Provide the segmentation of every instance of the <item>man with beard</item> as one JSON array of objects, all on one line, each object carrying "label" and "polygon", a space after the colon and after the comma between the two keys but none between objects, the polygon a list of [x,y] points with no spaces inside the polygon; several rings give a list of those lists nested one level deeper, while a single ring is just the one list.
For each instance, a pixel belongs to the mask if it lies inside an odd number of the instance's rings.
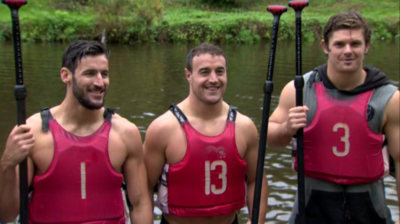
[{"label": "man with beard", "polygon": [[[387,148],[394,161],[396,169],[397,193],[399,199],[400,164],[399,123],[399,92],[396,86],[391,85],[385,74],[381,72],[375,67],[363,65],[364,58],[370,47],[371,30],[366,20],[358,12],[344,12],[331,17],[324,29],[324,39],[320,42],[328,63],[320,66],[304,75],[304,106],[296,106],[295,97],[295,86],[293,81],[289,82],[282,90],[278,106],[272,114],[269,120],[267,144],[271,147],[286,147],[299,128],[304,128],[304,160],[306,201],[305,222],[311,224],[348,223],[383,224],[393,223],[386,203],[383,179],[388,172],[387,165],[388,156],[382,148],[385,136],[388,142]],[[298,206],[296,200],[289,223],[298,223]],[[297,170],[297,156],[293,167]]]},{"label": "man with beard", "polygon": [[19,213],[18,164],[27,157],[28,163],[28,185],[33,189],[29,209],[29,223],[85,223],[120,224],[125,223],[124,206],[121,190],[121,185],[125,180],[130,201],[134,208],[130,215],[131,223],[142,224],[148,224],[152,223],[151,203],[146,193],[147,188],[146,173],[143,157],[141,136],[137,127],[126,119],[116,114],[111,109],[103,107],[107,90],[109,85],[108,51],[99,43],[95,41],[78,40],[72,43],[67,47],[63,56],[60,77],[67,87],[65,98],[61,104],[36,114],[28,118],[25,125],[16,126],[11,132],[7,140],[5,150],[0,162],[1,166],[0,184],[0,222],[7,222],[13,220]]},{"label": "man with beard", "polygon": [[[258,135],[256,127],[250,118],[238,112],[236,108],[224,102],[222,98],[227,84],[227,72],[226,59],[223,51],[217,46],[205,43],[199,45],[190,51],[187,57],[185,72],[190,89],[189,96],[177,105],[171,105],[169,110],[152,122],[147,131],[144,144],[144,152],[145,162],[148,172],[148,181],[149,197],[153,199],[154,189],[158,181],[158,206],[163,212],[161,224],[176,224],[180,223],[203,224],[227,224],[238,223],[236,212],[245,206],[246,198],[251,215],[255,183],[258,143]],[[264,173],[259,223],[264,223],[267,207],[267,181]]]}]

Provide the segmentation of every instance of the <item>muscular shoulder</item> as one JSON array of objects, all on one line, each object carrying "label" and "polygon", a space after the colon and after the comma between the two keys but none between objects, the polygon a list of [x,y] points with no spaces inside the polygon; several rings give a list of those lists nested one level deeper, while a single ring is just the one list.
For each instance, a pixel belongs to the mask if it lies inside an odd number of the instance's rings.
[{"label": "muscular shoulder", "polygon": [[[391,100],[389,101],[394,101],[392,102],[397,103],[399,102],[400,94],[400,90],[399,89],[396,91],[395,92],[392,96]],[[398,108],[397,108],[398,110],[400,109]]]},{"label": "muscular shoulder", "polygon": [[112,126],[113,130],[114,130],[120,134],[122,134],[126,132],[133,133],[139,133],[139,131],[136,125],[125,118],[117,114],[114,114],[112,117],[111,122],[112,120]]},{"label": "muscular shoulder", "polygon": [[154,150],[160,150],[165,148],[173,137],[177,130],[180,130],[180,125],[176,118],[171,112],[167,111],[154,120],[149,126],[147,130],[144,142],[144,146],[145,150],[149,149]]},{"label": "muscular shoulder", "polygon": [[32,130],[34,135],[39,134],[41,133],[42,129],[42,120],[40,114],[41,113],[36,113],[31,116],[26,120],[26,124],[31,127],[31,131]]},{"label": "muscular shoulder", "polygon": [[252,119],[245,115],[239,112],[237,112],[237,114],[236,121],[235,121],[237,126],[241,128],[250,128],[254,126],[255,128],[255,125]]},{"label": "muscular shoulder", "polygon": [[269,118],[269,122],[280,123],[282,123],[286,121],[288,114],[289,109],[295,107],[296,105],[296,100],[295,102],[296,97],[294,83],[293,79],[285,85],[280,94],[278,106],[277,107]]},{"label": "muscular shoulder", "polygon": [[141,149],[142,141],[141,137],[140,132],[136,125],[125,118],[117,114],[114,114],[111,119],[112,123],[112,130],[124,143],[128,151],[139,149]]},{"label": "muscular shoulder", "polygon": [[398,121],[399,112],[400,108],[399,109],[400,97],[400,92],[398,89],[391,97],[388,102],[388,105],[386,110],[386,114],[393,117],[397,118]]},{"label": "muscular shoulder", "polygon": [[254,138],[258,138],[258,134],[256,126],[253,121],[252,119],[245,115],[238,112],[237,114],[236,121],[236,131],[246,136],[248,140],[254,140]]},{"label": "muscular shoulder", "polygon": [[[26,121],[26,125],[30,127],[35,140],[35,143],[29,154],[30,156],[33,160],[35,164],[38,163],[38,165],[42,165],[44,163],[43,161],[43,157],[45,160],[48,156],[52,156],[53,139],[52,139],[50,131],[46,132],[42,130],[42,120],[39,112],[29,117]],[[41,170],[40,167],[39,170]]]},{"label": "muscular shoulder", "polygon": [[290,107],[295,106],[295,95],[296,91],[294,83],[294,80],[292,80],[285,85],[281,92],[281,95],[279,100],[279,104],[281,104],[281,102],[286,106]]},{"label": "muscular shoulder", "polygon": [[160,135],[166,137],[165,135],[167,135],[175,128],[179,128],[179,123],[176,118],[170,111],[166,111],[165,113],[161,115],[152,122],[148,127],[146,136],[149,134],[155,134]]}]

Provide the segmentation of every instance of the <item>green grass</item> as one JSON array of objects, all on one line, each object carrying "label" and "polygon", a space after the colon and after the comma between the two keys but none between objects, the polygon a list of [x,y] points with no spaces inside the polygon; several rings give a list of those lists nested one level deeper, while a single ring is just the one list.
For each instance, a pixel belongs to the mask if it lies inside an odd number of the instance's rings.
[{"label": "green grass", "polygon": [[[46,42],[67,41],[79,38],[99,39],[103,31],[106,30],[108,41],[124,43],[147,42],[198,42],[203,41],[220,42],[253,43],[270,37],[273,15],[265,10],[269,4],[287,4],[287,0],[236,0],[236,5],[220,7],[199,3],[201,0],[119,0],[120,5],[115,5],[113,0],[87,0],[95,3],[83,7],[76,4],[68,4],[72,1],[60,0],[28,0],[28,5],[24,6],[19,10],[22,35],[22,40]],[[341,11],[354,10],[360,11],[369,21],[373,29],[373,39],[392,39],[399,34],[399,0],[383,0],[378,2],[373,0],[310,0],[310,6],[303,10],[302,16],[303,40],[310,40],[319,39],[324,25],[331,15]],[[279,39],[294,39],[294,11],[289,7],[287,12],[281,16]],[[1,4],[0,9],[0,39],[11,40],[11,18],[9,9]]]}]

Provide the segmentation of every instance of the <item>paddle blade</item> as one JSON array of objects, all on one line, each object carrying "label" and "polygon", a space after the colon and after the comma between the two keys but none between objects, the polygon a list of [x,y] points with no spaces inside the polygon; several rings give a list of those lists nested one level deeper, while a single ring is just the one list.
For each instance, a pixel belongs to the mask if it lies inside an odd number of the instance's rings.
[{"label": "paddle blade", "polygon": [[306,0],[292,0],[291,2],[290,0],[288,4],[290,8],[291,6],[295,11],[300,10],[301,10],[309,5],[309,2]]},{"label": "paddle blade", "polygon": [[287,11],[287,7],[283,5],[270,5],[267,7],[267,11],[271,12],[274,15],[281,15],[285,12]]},{"label": "paddle blade", "polygon": [[27,0],[2,0],[2,3],[7,5],[11,8],[20,8],[22,6],[27,4]]}]

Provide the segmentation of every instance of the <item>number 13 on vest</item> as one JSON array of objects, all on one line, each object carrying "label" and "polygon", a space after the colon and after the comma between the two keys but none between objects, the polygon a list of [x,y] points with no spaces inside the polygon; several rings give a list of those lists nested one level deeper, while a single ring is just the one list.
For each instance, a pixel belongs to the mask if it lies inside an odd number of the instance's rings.
[{"label": "number 13 on vest", "polygon": [[[227,170],[227,166],[225,161],[221,160],[215,160],[217,161],[213,161],[210,165],[210,161],[205,161],[205,193],[206,195],[210,195],[210,193],[217,195],[224,193],[226,189],[227,185],[227,176],[226,178]],[[222,184],[221,188],[217,188],[215,184],[211,183],[211,171],[216,170],[217,166],[221,166],[222,170],[220,174],[218,175],[218,179],[221,179],[222,183]]]}]

